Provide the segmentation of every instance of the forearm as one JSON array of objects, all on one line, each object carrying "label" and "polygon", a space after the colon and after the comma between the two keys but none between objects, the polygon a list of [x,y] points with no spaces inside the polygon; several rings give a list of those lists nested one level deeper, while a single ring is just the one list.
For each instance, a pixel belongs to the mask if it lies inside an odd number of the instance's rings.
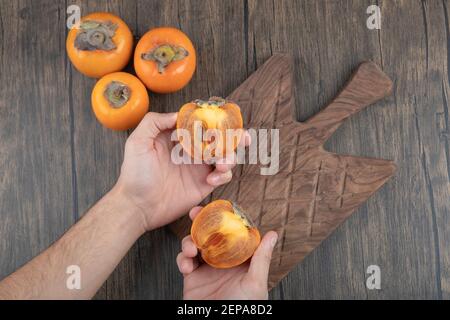
[{"label": "forearm", "polygon": [[[103,197],[97,204],[88,211],[84,217],[56,242],[52,246],[18,270],[0,282],[0,299],[87,299],[92,297],[111,273],[129,249],[144,231],[139,215],[134,208],[121,194],[116,188]],[[66,273],[67,268],[73,265],[80,267],[81,289],[68,289],[67,280],[70,275]]]}]

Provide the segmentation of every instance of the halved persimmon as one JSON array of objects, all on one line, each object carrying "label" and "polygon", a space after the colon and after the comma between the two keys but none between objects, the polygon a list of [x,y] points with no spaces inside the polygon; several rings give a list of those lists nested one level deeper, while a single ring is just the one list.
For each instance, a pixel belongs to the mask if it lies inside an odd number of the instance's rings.
[{"label": "halved persimmon", "polygon": [[250,220],[236,204],[226,200],[216,200],[204,207],[194,219],[191,229],[191,236],[194,243],[200,251],[202,259],[210,265],[216,268],[231,268],[240,265],[249,259],[253,254],[257,248],[260,242],[260,233]]},{"label": "halved persimmon", "polygon": [[133,37],[129,28],[123,20],[112,14],[99,12],[90,14],[82,18],[79,24],[70,30],[66,42],[66,48],[69,58],[78,71],[90,77],[99,78],[107,74],[122,70],[127,64],[132,54],[133,42]]},{"label": "halved persimmon", "polygon": [[241,112],[239,106],[234,103],[218,97],[212,97],[207,100],[197,100],[183,105],[179,111],[177,121],[177,131],[178,139],[183,148],[189,155],[195,159],[200,159],[206,161],[217,158],[224,158],[230,153],[235,151],[243,134],[243,121]]},{"label": "halved persimmon", "polygon": [[134,65],[136,73],[145,85],[152,91],[159,93],[168,93],[177,91],[187,85],[194,73],[196,66],[196,53],[193,45],[189,38],[181,31],[175,28],[165,27],[151,29],[140,39],[136,47],[134,57]]},{"label": "halved persimmon", "polygon": [[130,74],[122,72],[115,72],[107,75],[101,78],[96,84],[92,92],[91,100],[94,113],[99,122],[106,127],[115,130],[126,130],[137,126],[148,111],[149,107],[149,99],[147,91],[145,87],[138,78]]}]

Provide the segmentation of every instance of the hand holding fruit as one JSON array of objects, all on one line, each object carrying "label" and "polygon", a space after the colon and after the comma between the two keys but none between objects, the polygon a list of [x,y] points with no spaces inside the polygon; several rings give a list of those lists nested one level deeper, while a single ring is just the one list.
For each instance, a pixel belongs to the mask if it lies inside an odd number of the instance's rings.
[{"label": "hand holding fruit", "polygon": [[[138,125],[126,142],[124,159],[118,181],[113,190],[115,194],[130,205],[143,230],[150,230],[172,222],[206,197],[215,187],[230,181],[236,158],[234,151],[239,144],[248,145],[251,137],[243,131],[243,121],[239,106],[221,98],[213,97],[206,101],[199,100],[186,104],[181,108],[178,118],[176,113],[167,114],[147,113],[150,103],[146,88],[159,93],[175,92],[186,86],[194,74],[196,65],[196,53],[191,41],[182,31],[172,28],[157,28],[149,31],[141,38],[135,50],[134,65],[138,78],[120,71],[128,62],[132,49],[132,35],[128,27],[120,18],[108,13],[93,13],[83,18],[80,24],[69,32],[66,45],[69,58],[78,70],[87,76],[101,78],[95,86],[91,97],[93,110],[97,118],[104,126],[114,130],[128,130]],[[193,238],[185,238],[183,250],[178,259],[180,271],[185,272],[185,298],[237,298],[258,299],[267,298],[267,281],[271,255],[276,239],[276,233],[268,233],[261,242],[258,230],[228,201],[212,203],[204,209],[212,210],[200,215],[192,229]],[[171,134],[176,125],[180,144],[186,153],[196,159],[215,163],[215,167],[203,163],[175,164],[171,158],[171,152],[175,144],[171,139]],[[202,257],[212,266],[229,269],[215,269],[207,264],[198,268],[197,251],[194,242],[202,251]],[[223,220],[218,226],[208,226],[216,217]],[[231,233],[235,236],[230,240],[221,233]],[[250,264],[243,263],[254,254]],[[193,210],[190,217],[199,212]],[[205,132],[207,140],[202,140]],[[195,143],[200,136],[200,144]],[[230,130],[234,135],[228,137]]]},{"label": "hand holding fruit", "polygon": [[226,200],[215,200],[204,207],[193,222],[191,229],[191,236],[194,243],[200,250],[202,259],[212,267],[225,269],[237,266],[248,260],[254,253],[260,243],[260,234],[257,228],[243,210],[234,203]]},{"label": "hand holding fruit", "polygon": [[[130,136],[126,142],[124,158],[119,179],[114,189],[126,198],[132,205],[136,206],[141,214],[142,224],[146,231],[168,224],[178,218],[200,202],[216,187],[230,181],[232,177],[231,169],[235,164],[235,154],[228,158],[219,160],[214,167],[206,164],[174,164],[171,160],[171,151],[175,143],[171,138],[171,133],[175,126],[177,118],[177,113],[161,114],[152,112],[147,114]],[[250,141],[247,134],[242,142],[249,145]]]},{"label": "hand holding fruit", "polygon": [[[272,252],[277,240],[277,234],[272,231],[265,235],[250,261],[235,267],[227,269],[216,269],[207,264],[200,264],[197,256],[198,250],[193,241],[191,236],[185,237],[182,241],[182,250],[177,258],[177,264],[180,271],[184,276],[184,286],[183,295],[184,299],[268,299],[267,281]],[[192,221],[199,214],[201,207],[194,207],[189,214]]]}]

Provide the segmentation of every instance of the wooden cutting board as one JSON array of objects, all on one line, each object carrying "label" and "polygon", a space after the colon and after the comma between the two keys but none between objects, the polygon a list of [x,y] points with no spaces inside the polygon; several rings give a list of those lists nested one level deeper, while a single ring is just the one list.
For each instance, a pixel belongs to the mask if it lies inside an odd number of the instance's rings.
[{"label": "wooden cutting board", "polygon": [[[328,106],[304,123],[296,122],[293,116],[295,111],[293,92],[291,57],[282,53],[273,56],[228,97],[241,107],[244,118],[245,128],[279,128],[280,155],[279,160],[279,172],[274,175],[260,175],[260,164],[237,166],[234,171],[234,178],[230,183],[215,190],[210,200],[219,199],[228,199],[236,202],[247,212],[263,234],[270,230],[276,230],[279,235],[279,240],[273,254],[269,279],[269,288],[274,287],[295,265],[299,263],[393,175],[396,165],[391,161],[335,154],[324,150],[323,144],[347,118],[389,94],[392,88],[392,82],[374,62],[365,62],[360,65],[344,88]],[[188,234],[191,222],[185,217],[172,224],[172,229],[178,236],[183,237]]]}]

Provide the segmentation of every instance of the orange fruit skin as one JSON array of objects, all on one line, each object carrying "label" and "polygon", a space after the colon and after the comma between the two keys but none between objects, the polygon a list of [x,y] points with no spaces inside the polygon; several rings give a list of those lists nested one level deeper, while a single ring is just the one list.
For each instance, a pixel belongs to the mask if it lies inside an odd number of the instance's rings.
[{"label": "orange fruit skin", "polygon": [[[196,65],[196,54],[195,49],[190,39],[181,31],[175,28],[167,27],[163,27],[150,30],[140,39],[136,47],[134,57],[134,67],[137,75],[146,86],[150,90],[157,93],[169,93],[177,91],[181,89],[187,85],[191,79],[195,71]],[[150,51],[159,46],[165,44],[181,46],[189,52],[188,56],[181,60],[171,62],[165,69],[163,73],[158,72],[157,64],[153,61],[149,61],[142,59],[141,55]]]},{"label": "orange fruit skin", "polygon": [[[92,92],[91,101],[94,114],[100,123],[107,128],[115,130],[127,130],[136,127],[148,111],[150,102],[147,91],[145,87],[138,78],[130,74],[122,72],[115,72],[107,75],[101,78],[96,84]],[[112,107],[104,95],[106,88],[111,81],[117,81],[126,84],[131,90],[131,95],[126,104],[119,108]]]},{"label": "orange fruit skin", "polygon": [[127,64],[131,57],[133,46],[133,37],[129,28],[125,22],[115,15],[108,13],[98,12],[82,17],[81,21],[91,20],[100,21],[110,21],[117,24],[118,27],[112,39],[117,48],[110,51],[102,50],[98,50],[90,51],[77,49],[74,44],[79,28],[75,27],[69,31],[66,42],[66,49],[70,60],[77,70],[88,77],[99,78],[107,74],[122,70]]},{"label": "orange fruit skin", "polygon": [[205,206],[195,218],[191,228],[191,236],[194,243],[200,251],[202,257],[204,261],[213,267],[221,269],[236,267],[251,258],[261,241],[260,234],[257,228],[251,225],[246,225],[239,215],[235,213],[233,205],[230,201],[224,200],[216,200]]},{"label": "orange fruit skin", "polygon": [[[201,150],[196,149],[194,130],[194,121],[200,121],[206,129],[218,130],[221,135],[221,141],[218,141],[217,146],[220,150],[222,157],[225,158],[228,152],[232,152],[235,151],[242,137],[243,129],[243,120],[240,108],[237,104],[231,102],[227,102],[222,106],[204,116],[202,108],[197,105],[193,101],[182,106],[178,113],[176,128],[177,128],[179,136],[178,136],[180,143],[184,150],[193,158],[203,160],[210,160],[204,157],[203,151],[208,146],[209,142],[203,142],[201,146]],[[226,144],[226,129],[235,129],[238,137],[232,141],[234,145],[228,146]],[[183,129],[189,131],[191,138],[189,142],[183,139],[178,129]],[[213,115],[211,120],[211,115]]]}]

